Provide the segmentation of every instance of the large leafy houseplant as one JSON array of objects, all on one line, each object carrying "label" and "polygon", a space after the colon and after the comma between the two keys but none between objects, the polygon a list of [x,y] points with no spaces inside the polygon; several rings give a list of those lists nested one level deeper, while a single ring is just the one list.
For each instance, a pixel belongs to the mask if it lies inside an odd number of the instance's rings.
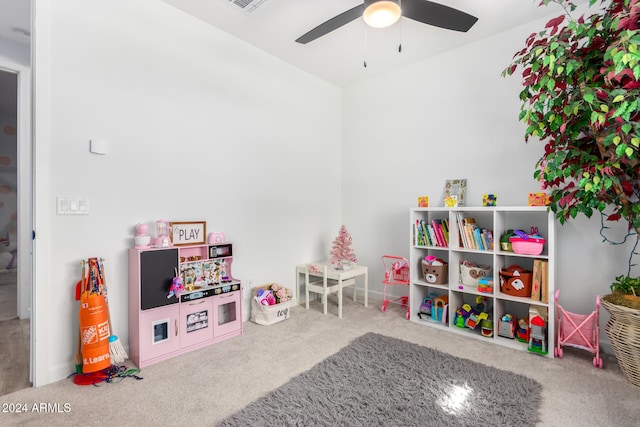
[{"label": "large leafy houseplant", "polygon": [[520,120],[526,124],[525,139],[537,138],[545,143],[544,153],[538,162],[534,176],[550,194],[550,207],[562,224],[580,214],[590,218],[595,211],[600,213],[604,230],[604,221],[628,221],[628,235],[624,238],[635,238],[626,277],[630,276],[640,231],[640,196],[639,181],[640,155],[640,0],[589,0],[589,11],[599,2],[599,9],[590,15],[572,16],[577,6],[570,0],[541,0],[540,6],[554,3],[562,8],[564,13],[548,22],[543,30],[528,37],[524,48],[515,54],[513,61],[503,72],[503,76],[513,75],[519,68],[522,72],[523,88],[519,95],[522,102]]}]

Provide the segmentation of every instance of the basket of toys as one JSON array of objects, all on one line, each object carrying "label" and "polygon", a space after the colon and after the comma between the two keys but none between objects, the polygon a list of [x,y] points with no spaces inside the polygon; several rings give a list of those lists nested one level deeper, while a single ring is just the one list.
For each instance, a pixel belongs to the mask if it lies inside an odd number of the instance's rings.
[{"label": "basket of toys", "polygon": [[280,284],[273,283],[253,288],[253,296],[251,300],[251,321],[257,324],[264,325],[271,325],[290,318],[290,306],[292,295],[291,289],[287,288]]},{"label": "basket of toys", "polygon": [[538,255],[542,253],[545,242],[545,239],[537,234],[537,230],[534,226],[530,234],[526,234],[521,230],[514,230],[515,236],[510,237],[509,240],[511,244],[513,252],[517,254],[534,255]]},{"label": "basket of toys", "polygon": [[514,264],[504,269],[500,269],[500,282],[501,292],[512,296],[523,297],[531,297],[532,291],[532,272]]},{"label": "basket of toys", "polygon": [[440,259],[436,259],[436,258],[432,256],[424,259],[421,263],[421,267],[424,279],[426,282],[434,284],[444,284],[448,282],[448,263]]},{"label": "basket of toys", "polygon": [[492,266],[488,265],[476,264],[470,261],[466,260],[462,260],[460,264],[460,282],[464,285],[470,286],[477,287],[479,280],[489,275]]}]

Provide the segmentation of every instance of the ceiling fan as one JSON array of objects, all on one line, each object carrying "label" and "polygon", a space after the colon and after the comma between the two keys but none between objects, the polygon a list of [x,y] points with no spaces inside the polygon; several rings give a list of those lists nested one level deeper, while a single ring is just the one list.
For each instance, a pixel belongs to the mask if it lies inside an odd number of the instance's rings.
[{"label": "ceiling fan", "polygon": [[[358,18],[363,17],[369,26],[382,27],[392,25],[401,16],[426,24],[446,29],[462,32],[466,32],[474,25],[478,18],[456,9],[426,0],[364,0],[364,3],[354,7],[328,20],[301,36],[295,41],[302,44],[308,43],[333,31]],[[389,18],[386,22],[379,24],[376,20],[376,15]]]}]

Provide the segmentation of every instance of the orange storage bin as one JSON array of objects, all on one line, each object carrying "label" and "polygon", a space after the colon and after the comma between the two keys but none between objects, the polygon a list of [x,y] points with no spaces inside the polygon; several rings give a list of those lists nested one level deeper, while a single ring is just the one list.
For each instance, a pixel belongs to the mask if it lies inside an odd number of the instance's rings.
[{"label": "orange storage bin", "polygon": [[531,297],[532,291],[532,272],[525,269],[517,265],[512,265],[505,269],[500,269],[500,282],[501,292],[512,296],[523,297]]}]

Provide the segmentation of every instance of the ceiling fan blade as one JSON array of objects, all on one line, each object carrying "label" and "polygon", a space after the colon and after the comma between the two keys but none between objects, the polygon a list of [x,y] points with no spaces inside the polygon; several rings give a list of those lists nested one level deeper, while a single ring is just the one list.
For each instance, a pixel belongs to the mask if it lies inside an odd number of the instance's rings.
[{"label": "ceiling fan blade", "polygon": [[346,24],[351,22],[356,19],[362,17],[364,8],[363,4],[361,4],[336,16],[321,24],[303,35],[294,41],[302,44],[306,44],[335,30]]},{"label": "ceiling fan blade", "polygon": [[426,0],[402,0],[402,15],[407,18],[430,25],[455,31],[466,32],[474,25],[478,18],[456,9],[437,3]]}]

